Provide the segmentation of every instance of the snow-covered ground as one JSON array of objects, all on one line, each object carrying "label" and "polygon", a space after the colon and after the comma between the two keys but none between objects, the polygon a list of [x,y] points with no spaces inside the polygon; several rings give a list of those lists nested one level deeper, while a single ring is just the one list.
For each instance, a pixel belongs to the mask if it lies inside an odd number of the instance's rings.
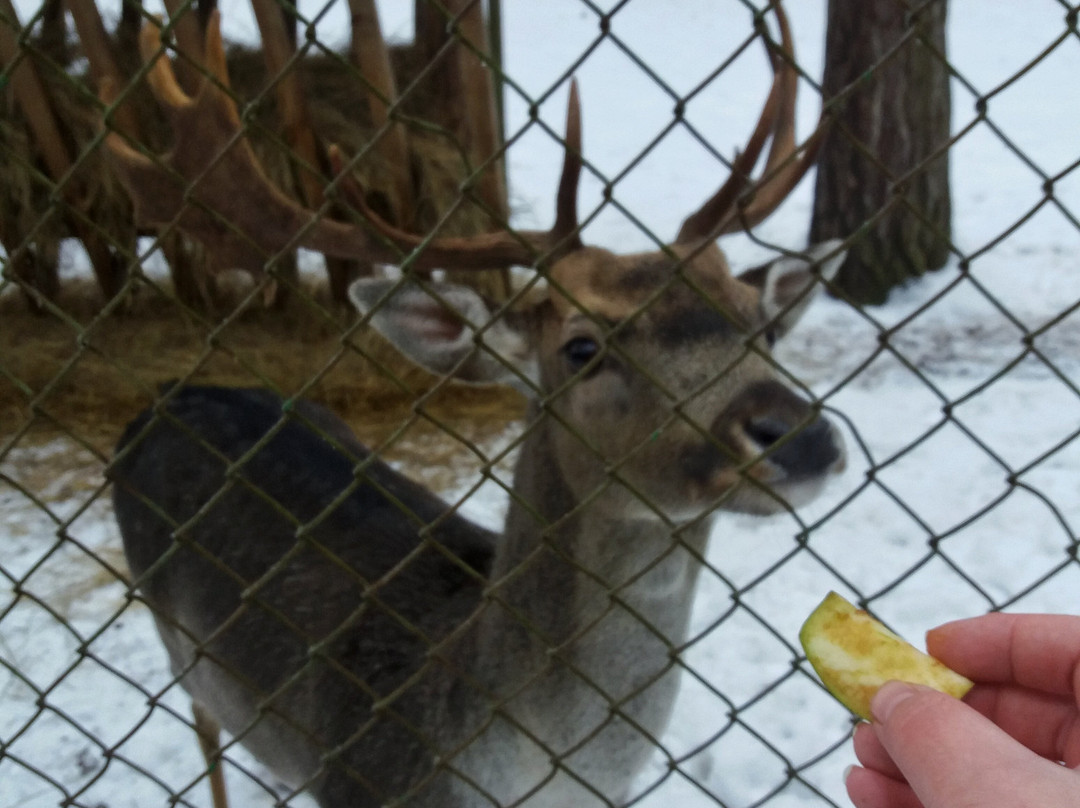
[{"label": "snow-covered ground", "polygon": [[[847,806],[840,774],[853,759],[846,743],[850,719],[795,662],[797,626],[827,589],[872,597],[874,610],[911,639],[944,620],[994,609],[1077,612],[1080,570],[1073,556],[1079,512],[1080,319],[1071,312],[1080,302],[1080,170],[1054,182],[1054,201],[1025,219],[1042,197],[1043,183],[1080,159],[1080,43],[1074,34],[1042,62],[989,100],[987,115],[952,150],[956,246],[971,259],[967,277],[954,264],[863,313],[834,300],[820,302],[777,354],[783,365],[825,400],[847,432],[850,466],[820,500],[791,517],[721,519],[713,539],[694,621],[697,639],[683,656],[689,674],[663,749],[641,781],[645,806]],[[118,538],[100,482],[100,460],[65,442],[41,448],[17,447],[0,460],[1,572],[7,579],[0,601],[0,808],[42,808],[73,798],[80,805],[156,806],[178,793],[186,804],[208,805],[201,760],[186,721],[188,701],[168,677],[165,658],[145,609],[127,606],[124,591],[97,559],[120,565]],[[609,37],[574,71],[583,89],[586,159],[608,179],[619,177],[669,121],[673,103],[629,56],[630,50],[680,95],[697,86],[748,34],[751,15],[735,0],[635,0],[615,14]],[[1056,1],[953,0],[950,4],[950,59],[965,81],[954,85],[955,132],[976,120],[975,99],[1005,83],[1064,32],[1064,8]],[[628,213],[663,239],[724,177],[721,164],[678,127],[614,185],[614,196]],[[505,3],[507,72],[531,96],[543,95],[599,35],[596,14],[578,0]],[[766,92],[768,74],[759,48],[751,48],[689,105],[687,119],[728,156],[746,137]],[[527,105],[509,91],[509,133],[526,128],[511,150],[509,173],[518,225],[547,224],[560,156],[556,144],[527,119]],[[810,76],[820,76],[825,2],[788,0],[800,63]],[[809,219],[811,183],[806,181],[758,235],[786,248],[803,245]],[[609,204],[589,227],[586,240],[626,251],[651,246],[640,227]],[[228,772],[234,805],[270,805],[274,798],[243,771],[272,780],[238,748]],[[468,514],[497,525],[504,498],[492,485],[468,500]],[[742,236],[724,243],[734,267],[759,262],[769,250]],[[384,28],[408,36],[403,2],[384,2]],[[542,119],[561,132],[564,87],[541,105]],[[813,92],[802,93],[800,131],[808,133],[818,112]],[[601,182],[591,178],[583,188],[583,212],[599,205]],[[319,30],[340,36],[342,9]],[[241,13],[223,1],[226,18],[242,31]],[[1003,143],[1002,135],[1027,157],[1020,159]]]}]

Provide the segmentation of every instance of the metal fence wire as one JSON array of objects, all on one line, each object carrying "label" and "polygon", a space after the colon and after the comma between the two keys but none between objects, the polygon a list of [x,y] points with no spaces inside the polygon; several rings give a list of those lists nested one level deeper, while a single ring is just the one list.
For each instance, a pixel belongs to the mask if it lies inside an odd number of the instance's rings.
[{"label": "metal fence wire", "polygon": [[[1075,612],[1080,414],[1077,143],[1077,8],[1052,0],[1013,5],[952,0],[943,59],[952,78],[950,259],[944,268],[894,290],[885,306],[859,306],[830,278],[879,213],[836,242],[806,246],[813,182],[799,182],[817,147],[826,3],[594,2],[234,3],[0,2],[0,256],[0,576],[0,807],[69,806],[238,805],[842,805],[852,718],[821,687],[797,642],[800,623],[830,588],[840,591],[913,640],[948,619],[996,610]],[[927,164],[895,182],[901,196]],[[865,79],[904,50],[887,50]]]}]

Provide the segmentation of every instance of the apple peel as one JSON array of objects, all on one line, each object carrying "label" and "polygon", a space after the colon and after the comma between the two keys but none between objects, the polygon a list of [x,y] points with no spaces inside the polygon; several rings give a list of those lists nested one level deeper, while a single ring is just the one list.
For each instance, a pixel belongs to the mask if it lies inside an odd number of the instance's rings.
[{"label": "apple peel", "polygon": [[953,671],[938,660],[920,651],[865,612],[834,592],[830,592],[803,624],[799,636],[805,654],[830,694],[862,719],[871,720],[870,703],[879,688],[890,680],[898,680],[930,687],[958,698],[963,697],[973,685],[970,680]]}]

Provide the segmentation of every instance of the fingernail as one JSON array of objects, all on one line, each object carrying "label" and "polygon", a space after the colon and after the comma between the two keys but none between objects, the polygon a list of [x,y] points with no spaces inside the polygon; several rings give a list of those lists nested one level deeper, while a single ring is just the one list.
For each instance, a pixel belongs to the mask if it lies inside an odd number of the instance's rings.
[{"label": "fingernail", "polygon": [[885,722],[896,707],[901,703],[918,692],[912,684],[896,681],[890,681],[881,687],[871,700],[871,712],[875,720],[879,722]]}]

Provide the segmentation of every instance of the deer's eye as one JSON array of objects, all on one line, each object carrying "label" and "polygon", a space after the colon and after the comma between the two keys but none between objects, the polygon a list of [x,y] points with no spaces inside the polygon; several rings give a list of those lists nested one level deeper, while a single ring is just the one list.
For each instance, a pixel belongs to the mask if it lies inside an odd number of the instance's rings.
[{"label": "deer's eye", "polygon": [[588,365],[600,352],[600,344],[592,337],[579,336],[571,339],[563,346],[563,353],[572,370],[576,372]]}]

